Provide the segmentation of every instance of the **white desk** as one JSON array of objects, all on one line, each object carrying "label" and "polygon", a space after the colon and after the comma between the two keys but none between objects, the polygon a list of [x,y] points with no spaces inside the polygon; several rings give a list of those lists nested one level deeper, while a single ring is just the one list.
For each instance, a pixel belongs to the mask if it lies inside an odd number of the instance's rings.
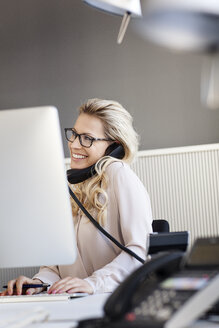
[{"label": "white desk", "polygon": [[[103,314],[103,306],[106,300],[109,296],[109,294],[99,294],[95,295],[74,299],[67,301],[40,302],[28,303],[16,303],[0,304],[0,328],[1,326],[1,320],[7,317],[19,314],[23,311],[27,311],[37,307],[43,308],[49,312],[49,316],[48,321],[40,323],[33,324],[29,324],[27,328],[69,328],[75,327],[77,321],[83,319],[98,317],[101,317]],[[208,323],[198,322],[187,328],[219,328],[219,324],[214,324]]]},{"label": "white desk", "polygon": [[67,328],[73,327],[78,320],[83,319],[95,317],[101,317],[103,314],[103,306],[106,300],[109,296],[109,294],[98,294],[85,297],[72,299],[67,301],[36,302],[26,303],[14,303],[0,304],[0,328],[1,326],[1,319],[8,318],[14,315],[14,316],[26,311],[39,307],[44,309],[49,312],[49,316],[48,321],[38,324],[27,325],[30,327],[54,328],[58,327]]}]

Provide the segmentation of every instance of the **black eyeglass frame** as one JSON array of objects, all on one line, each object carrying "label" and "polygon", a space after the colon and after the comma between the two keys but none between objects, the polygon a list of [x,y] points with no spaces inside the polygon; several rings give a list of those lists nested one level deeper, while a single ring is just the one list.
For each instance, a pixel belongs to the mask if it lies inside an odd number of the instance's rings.
[{"label": "black eyeglass frame", "polygon": [[[95,138],[88,135],[84,133],[80,134],[79,134],[72,128],[64,128],[66,140],[73,143],[76,139],[78,136],[79,140],[79,141],[82,147],[89,148],[91,147],[94,141],[113,141],[113,140],[109,138],[110,139],[102,138]],[[90,146],[86,146],[82,143],[81,136],[87,136],[89,139],[91,143]],[[74,136],[75,134],[75,136],[74,140],[72,140],[68,139],[67,134],[68,131],[71,131]]]}]

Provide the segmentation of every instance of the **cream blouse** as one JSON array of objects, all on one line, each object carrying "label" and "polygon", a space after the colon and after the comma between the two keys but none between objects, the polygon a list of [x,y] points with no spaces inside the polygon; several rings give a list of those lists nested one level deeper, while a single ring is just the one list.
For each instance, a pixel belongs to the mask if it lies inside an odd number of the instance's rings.
[{"label": "cream blouse", "polygon": [[[78,254],[75,263],[71,265],[59,266],[41,267],[39,272],[33,277],[40,279],[42,282],[52,284],[58,280],[69,276],[84,279],[91,285],[95,293],[112,292],[124,278],[142,264],[131,256],[120,249],[108,239],[96,228],[93,225],[86,216],[81,215],[75,225],[75,230]],[[126,163],[114,161],[106,170],[109,179],[107,192],[108,196],[107,219],[104,228],[106,230],[121,243],[145,259],[146,255],[146,241],[148,233],[152,232],[152,216],[149,196],[142,183],[136,175]]]}]

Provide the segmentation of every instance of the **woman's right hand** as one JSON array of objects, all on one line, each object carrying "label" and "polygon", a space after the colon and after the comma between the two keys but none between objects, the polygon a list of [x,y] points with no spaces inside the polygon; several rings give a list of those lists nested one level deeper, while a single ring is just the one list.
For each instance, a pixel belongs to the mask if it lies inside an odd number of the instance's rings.
[{"label": "woman's right hand", "polygon": [[44,288],[34,288],[22,289],[23,284],[41,284],[42,282],[41,280],[37,279],[33,279],[23,276],[19,276],[17,279],[11,280],[8,282],[6,290],[0,293],[0,296],[10,295],[18,295],[27,294],[29,295],[36,294],[41,292],[46,289]]}]

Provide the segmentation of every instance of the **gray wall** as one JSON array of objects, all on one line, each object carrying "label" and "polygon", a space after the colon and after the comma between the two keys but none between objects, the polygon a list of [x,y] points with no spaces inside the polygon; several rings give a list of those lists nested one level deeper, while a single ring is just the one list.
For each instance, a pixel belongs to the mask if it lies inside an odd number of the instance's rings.
[{"label": "gray wall", "polygon": [[133,19],[129,27],[122,45],[116,45],[116,39],[121,19],[92,9],[79,0],[2,0],[0,6],[0,109],[5,109],[44,105],[55,105],[59,109],[61,128],[71,126],[77,114],[76,109],[86,99],[92,97],[99,97],[118,100],[133,114],[135,126],[141,137],[141,144],[140,149],[147,149],[212,143],[219,142],[219,111],[208,110],[200,104],[200,83],[201,69],[203,56],[193,54],[175,54],[143,40],[133,29]]}]

